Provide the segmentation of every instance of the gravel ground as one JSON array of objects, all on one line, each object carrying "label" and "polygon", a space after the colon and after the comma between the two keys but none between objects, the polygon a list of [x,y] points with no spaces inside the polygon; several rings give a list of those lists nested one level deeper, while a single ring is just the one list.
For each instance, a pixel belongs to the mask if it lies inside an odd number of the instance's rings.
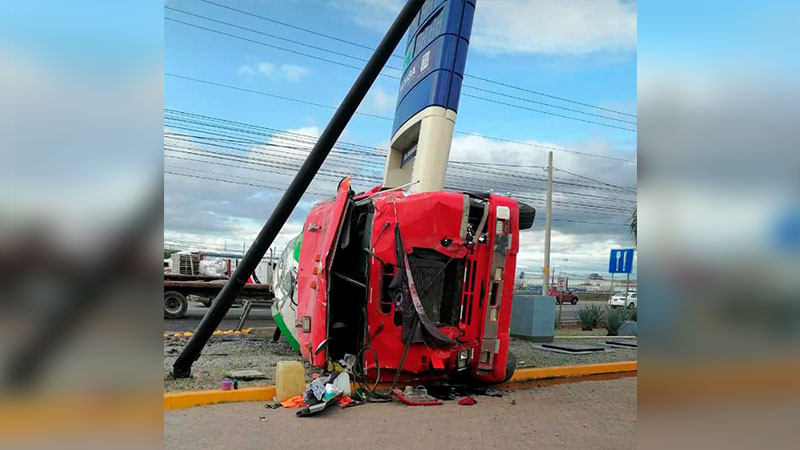
[{"label": "gravel ground", "polygon": [[[540,367],[547,367],[568,365],[637,360],[637,349],[614,348],[609,351],[599,352],[595,354],[575,355],[547,351],[534,347],[539,344],[512,338],[509,350],[517,357],[517,368]],[[605,343],[610,337],[602,336],[597,338],[579,339],[556,338],[554,343],[565,344],[580,344],[585,345]]]},{"label": "gravel ground", "polygon": [[164,368],[165,372],[164,391],[172,391],[218,389],[227,371],[241,369],[253,369],[266,373],[266,379],[239,383],[241,387],[248,387],[274,384],[275,368],[278,361],[291,360],[303,361],[301,356],[293,351],[283,339],[276,343],[270,339],[253,335],[232,335],[228,336],[213,336],[204,349],[201,356],[193,365],[193,377],[186,379],[172,379],[169,374],[173,363],[189,338],[176,339],[172,338],[164,339]]},{"label": "gravel ground", "polygon": [[[193,365],[193,377],[188,379],[172,379],[169,375],[172,365],[185,344],[188,338],[164,338],[164,391],[171,391],[218,389],[227,371],[239,369],[254,369],[265,373],[267,379],[241,382],[240,386],[247,387],[274,384],[275,368],[277,361],[292,360],[302,361],[300,355],[294,352],[283,339],[276,343],[268,337],[253,335],[227,335],[212,337],[201,356]],[[519,367],[543,367],[633,360],[637,360],[637,350],[618,348],[597,354],[573,355],[552,352],[534,348],[538,344],[523,340],[512,338],[510,348],[517,358]],[[605,337],[605,329],[584,332],[577,328],[557,330],[556,343],[581,344],[598,344],[614,338]],[[572,339],[565,336],[587,336],[587,339]]]}]

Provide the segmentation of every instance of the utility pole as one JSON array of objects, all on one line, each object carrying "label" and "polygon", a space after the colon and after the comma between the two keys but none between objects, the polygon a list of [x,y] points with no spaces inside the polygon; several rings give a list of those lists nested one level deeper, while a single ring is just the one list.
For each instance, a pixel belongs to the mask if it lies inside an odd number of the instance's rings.
[{"label": "utility pole", "polygon": [[198,359],[203,348],[228,311],[248,280],[286,222],[355,112],[424,4],[424,0],[407,0],[405,4],[344,98],[276,206],[265,224],[243,257],[237,268],[213,301],[211,306],[173,365],[172,375],[176,378],[185,378],[191,376],[191,368],[194,361]]},{"label": "utility pole", "polygon": [[542,295],[548,295],[549,291],[548,287],[550,280],[550,252],[551,230],[552,200],[553,159],[553,152],[550,150],[548,157],[548,175],[547,194],[546,207],[545,230],[544,268],[543,269],[543,280]]}]

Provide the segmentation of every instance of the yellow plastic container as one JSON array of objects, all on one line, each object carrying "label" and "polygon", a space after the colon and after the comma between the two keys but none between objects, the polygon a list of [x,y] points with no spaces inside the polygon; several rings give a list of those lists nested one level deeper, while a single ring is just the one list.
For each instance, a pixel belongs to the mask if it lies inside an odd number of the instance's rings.
[{"label": "yellow plastic container", "polygon": [[302,395],[306,385],[305,380],[305,369],[302,363],[298,361],[279,361],[276,367],[276,395],[280,403],[292,397]]}]

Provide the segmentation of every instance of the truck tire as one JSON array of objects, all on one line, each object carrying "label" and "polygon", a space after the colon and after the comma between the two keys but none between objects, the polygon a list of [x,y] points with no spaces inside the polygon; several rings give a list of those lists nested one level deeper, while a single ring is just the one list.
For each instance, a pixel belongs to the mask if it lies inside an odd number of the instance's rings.
[{"label": "truck tire", "polygon": [[188,308],[188,302],[186,298],[182,293],[175,291],[168,291],[164,293],[164,317],[168,319],[177,319],[183,317]]},{"label": "truck tire", "polygon": [[506,371],[505,375],[504,382],[508,382],[511,378],[516,370],[517,360],[514,354],[509,351],[508,354],[506,366]]},{"label": "truck tire", "polygon": [[536,213],[534,208],[522,202],[518,202],[519,210],[519,229],[522,230],[530,229],[533,225]]},{"label": "truck tire", "polygon": [[578,297],[573,297],[573,298],[571,302],[572,305],[576,305],[578,302]]}]

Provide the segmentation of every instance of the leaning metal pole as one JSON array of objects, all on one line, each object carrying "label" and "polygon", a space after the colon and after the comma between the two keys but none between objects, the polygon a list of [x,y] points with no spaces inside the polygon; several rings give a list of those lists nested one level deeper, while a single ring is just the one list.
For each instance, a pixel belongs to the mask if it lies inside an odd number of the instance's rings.
[{"label": "leaning metal pole", "polygon": [[177,378],[190,377],[192,365],[236,298],[294,209],[370,88],[402,38],[414,18],[422,7],[424,0],[408,0],[345,97],[277,205],[231,277],[217,296],[195,332],[173,365],[172,375]]}]

